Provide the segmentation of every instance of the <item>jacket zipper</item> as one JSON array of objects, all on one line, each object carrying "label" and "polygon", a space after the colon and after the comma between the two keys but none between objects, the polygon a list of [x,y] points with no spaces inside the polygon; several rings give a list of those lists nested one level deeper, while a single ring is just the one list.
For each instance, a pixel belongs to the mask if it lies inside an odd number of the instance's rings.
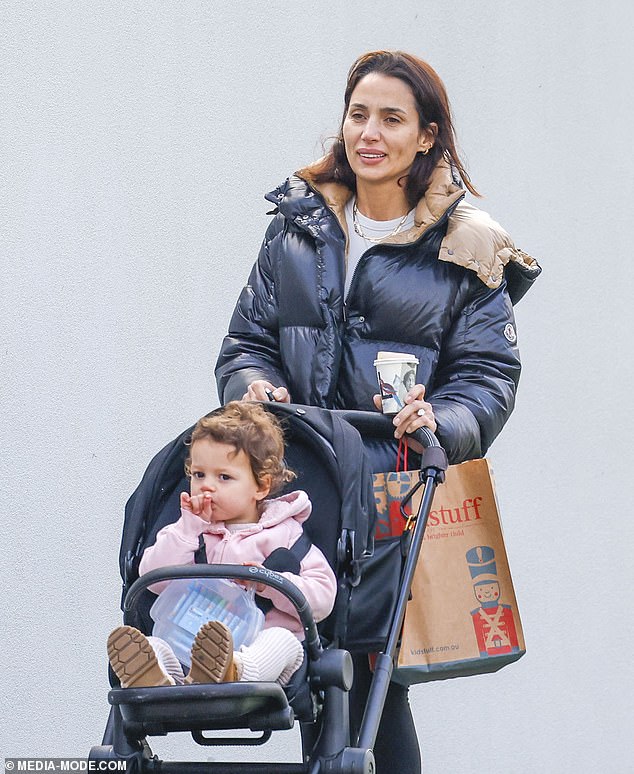
[{"label": "jacket zipper", "polygon": [[[431,229],[437,227],[442,224],[448,219],[449,215],[464,198],[465,193],[447,208],[441,217],[437,221],[426,228],[415,241],[393,246],[395,247],[409,246],[417,244]],[[344,323],[348,322],[348,314],[347,299],[351,294],[357,273],[361,263],[365,264],[366,260],[379,245],[368,249],[363,255],[355,267],[351,280],[347,296],[344,296],[342,307],[342,314]],[[322,201],[324,206],[331,214],[344,239],[344,245],[346,238],[346,234],[335,212],[326,202],[320,191],[314,187],[305,179],[301,178],[308,187],[311,190],[319,196]],[[390,247],[389,242],[386,246]]]},{"label": "jacket zipper", "polygon": [[[363,253],[353,272],[348,292],[344,299],[343,308],[343,318],[344,322],[348,322],[347,300],[352,293],[358,271],[377,250],[379,246],[392,247],[409,247],[415,245],[420,242],[427,233],[432,229],[442,225],[448,219],[449,214],[462,199],[459,199],[449,208],[443,214],[440,219],[426,228],[415,241],[402,244],[401,245],[388,243],[384,245],[376,245],[371,247]],[[335,215],[339,227],[341,227]]]},{"label": "jacket zipper", "polygon": [[373,253],[376,249],[375,245],[364,252],[360,259],[357,263],[353,271],[348,292],[344,297],[343,306],[343,319],[347,324],[348,318],[348,307],[347,300],[352,292],[359,268],[367,262],[367,260]]}]

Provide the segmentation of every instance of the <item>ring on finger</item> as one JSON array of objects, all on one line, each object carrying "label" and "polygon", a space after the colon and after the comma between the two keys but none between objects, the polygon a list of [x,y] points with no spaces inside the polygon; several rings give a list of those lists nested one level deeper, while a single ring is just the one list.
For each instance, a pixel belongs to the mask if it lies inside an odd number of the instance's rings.
[{"label": "ring on finger", "polygon": [[423,417],[427,416],[426,415],[426,409],[424,408],[422,408],[417,411],[418,416]]}]

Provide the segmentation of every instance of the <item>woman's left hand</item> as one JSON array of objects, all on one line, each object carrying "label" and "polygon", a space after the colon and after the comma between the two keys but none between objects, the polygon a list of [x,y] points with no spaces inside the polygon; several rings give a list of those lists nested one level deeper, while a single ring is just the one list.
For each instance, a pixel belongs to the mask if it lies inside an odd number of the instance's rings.
[{"label": "woman's left hand", "polygon": [[[432,405],[424,400],[425,392],[425,386],[421,384],[415,384],[408,392],[405,398],[405,407],[394,416],[393,423],[395,427],[394,437],[399,439],[406,433],[411,433],[420,428],[425,426],[435,433],[437,428]],[[377,408],[381,409],[381,395],[374,395],[374,402]]]}]

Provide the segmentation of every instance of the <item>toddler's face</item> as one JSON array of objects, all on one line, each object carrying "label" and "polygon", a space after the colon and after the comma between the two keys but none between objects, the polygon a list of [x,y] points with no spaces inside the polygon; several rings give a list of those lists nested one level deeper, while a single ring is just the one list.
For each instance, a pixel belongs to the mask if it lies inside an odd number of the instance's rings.
[{"label": "toddler's face", "polygon": [[195,441],[191,448],[191,496],[206,495],[210,499],[212,507],[212,521],[230,521],[236,523],[256,523],[259,519],[257,504],[268,495],[270,487],[257,482],[251,468],[248,456],[242,451],[237,452],[233,446],[221,443],[206,438]]}]

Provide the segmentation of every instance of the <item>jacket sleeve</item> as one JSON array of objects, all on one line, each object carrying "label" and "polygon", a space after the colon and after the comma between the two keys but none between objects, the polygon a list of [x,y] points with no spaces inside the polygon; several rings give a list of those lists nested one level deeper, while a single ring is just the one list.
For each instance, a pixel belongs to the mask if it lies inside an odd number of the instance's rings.
[{"label": "jacket sleeve", "polygon": [[514,407],[515,395],[521,368],[516,342],[515,321],[505,282],[495,289],[490,289],[479,280],[473,279],[478,284],[445,338],[433,389],[426,399],[432,404],[438,427],[437,434],[448,455],[450,463],[455,463],[483,456],[508,419]]},{"label": "jacket sleeve", "polygon": [[[181,509],[181,517],[175,522],[158,531],[155,543],[147,548],[143,553],[139,567],[139,576],[155,569],[170,566],[195,564],[194,555],[199,546],[199,535],[203,533],[208,525],[204,520],[189,511]],[[149,587],[152,592],[158,594],[168,586],[170,581],[154,584]]]},{"label": "jacket sleeve", "polygon": [[[327,617],[334,607],[337,585],[334,573],[320,549],[313,544],[300,564],[300,574],[285,572],[279,573],[298,587],[305,597],[310,606],[316,623]],[[267,586],[259,595],[271,600],[275,608],[298,619],[297,609],[283,594]]]},{"label": "jacket sleeve", "polygon": [[268,228],[256,263],[252,270],[246,285],[240,295],[229,325],[229,331],[222,344],[215,371],[219,398],[222,404],[242,397],[250,383],[257,379],[267,379],[276,386],[286,386],[282,368],[279,347],[279,324],[273,255],[284,225],[284,217],[278,213]]}]

